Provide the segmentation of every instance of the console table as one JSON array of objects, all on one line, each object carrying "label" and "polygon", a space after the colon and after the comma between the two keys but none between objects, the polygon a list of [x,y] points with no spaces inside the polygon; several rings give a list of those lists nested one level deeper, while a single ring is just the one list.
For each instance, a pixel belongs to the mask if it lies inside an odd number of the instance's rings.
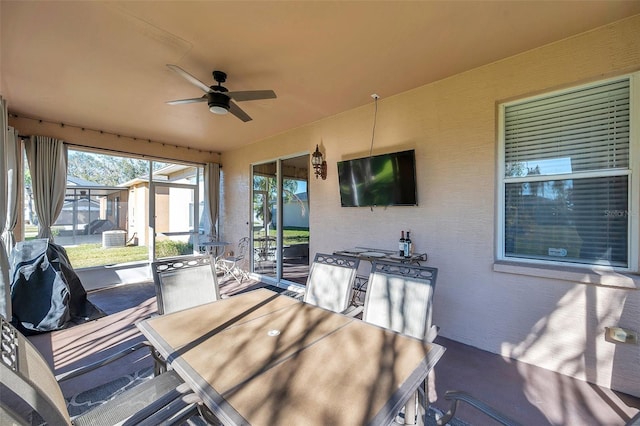
[{"label": "console table", "polygon": [[[370,262],[381,260],[409,264],[422,264],[419,262],[426,262],[428,257],[426,253],[415,253],[409,257],[400,256],[397,251],[363,247],[356,247],[354,248],[335,251],[334,254],[339,255],[358,258],[358,259]],[[358,274],[355,279],[352,300],[352,304],[356,306],[364,304],[364,297],[368,281],[368,275]]]},{"label": "console table", "polygon": [[382,249],[359,247],[335,251],[334,254],[353,257],[356,257],[362,260],[371,261],[381,260],[388,261],[393,261],[403,263],[411,263],[420,264],[420,262],[427,261],[427,253],[415,253],[408,257],[400,256],[397,251]]}]

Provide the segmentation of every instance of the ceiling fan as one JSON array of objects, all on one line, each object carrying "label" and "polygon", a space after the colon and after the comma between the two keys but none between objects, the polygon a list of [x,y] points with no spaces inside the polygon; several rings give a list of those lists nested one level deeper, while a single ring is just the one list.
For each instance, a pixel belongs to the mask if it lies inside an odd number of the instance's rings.
[{"label": "ceiling fan", "polygon": [[234,101],[238,102],[256,100],[277,98],[275,92],[271,90],[237,91],[231,92],[221,84],[226,81],[227,74],[221,71],[213,71],[213,77],[218,85],[208,86],[181,68],[175,65],[167,64],[168,67],[182,77],[205,92],[202,97],[170,101],[166,103],[170,105],[175,105],[198,102],[207,102],[211,112],[217,114],[224,114],[230,112],[245,123],[253,119],[237,105]]}]

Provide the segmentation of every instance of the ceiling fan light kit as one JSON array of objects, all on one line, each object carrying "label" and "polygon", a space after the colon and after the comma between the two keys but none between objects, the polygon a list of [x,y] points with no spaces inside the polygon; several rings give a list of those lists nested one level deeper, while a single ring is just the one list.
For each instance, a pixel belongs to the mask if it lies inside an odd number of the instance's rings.
[{"label": "ceiling fan light kit", "polygon": [[215,105],[209,105],[209,109],[212,113],[220,115],[224,115],[228,113],[228,109],[224,108],[223,106]]},{"label": "ceiling fan light kit", "polygon": [[217,70],[212,73],[217,85],[208,86],[181,68],[175,65],[167,64],[167,67],[192,84],[204,91],[205,95],[200,98],[192,98],[166,102],[167,104],[174,105],[207,101],[210,112],[220,115],[226,114],[230,112],[235,116],[244,122],[250,121],[253,119],[237,105],[233,100],[239,102],[244,101],[268,99],[276,98],[276,93],[272,90],[240,91],[234,92],[229,92],[227,88],[221,85],[226,81],[227,74]]}]

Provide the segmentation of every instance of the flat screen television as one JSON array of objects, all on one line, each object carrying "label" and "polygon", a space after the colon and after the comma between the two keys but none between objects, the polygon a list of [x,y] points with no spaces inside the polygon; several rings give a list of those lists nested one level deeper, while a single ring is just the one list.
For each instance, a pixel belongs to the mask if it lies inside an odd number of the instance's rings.
[{"label": "flat screen television", "polygon": [[342,207],[387,206],[410,206],[417,205],[415,154],[414,150],[405,151],[372,156],[337,162],[341,203]]}]

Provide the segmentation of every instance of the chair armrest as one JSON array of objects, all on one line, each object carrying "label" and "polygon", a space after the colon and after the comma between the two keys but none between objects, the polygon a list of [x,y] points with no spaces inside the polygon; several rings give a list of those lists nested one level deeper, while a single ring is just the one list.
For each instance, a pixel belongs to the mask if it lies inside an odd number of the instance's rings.
[{"label": "chair armrest", "polygon": [[435,339],[439,333],[439,327],[433,324],[426,334],[425,339],[426,341],[430,343],[434,342]]},{"label": "chair armrest", "polygon": [[499,412],[485,403],[475,398],[466,392],[458,391],[447,391],[445,394],[445,399],[452,400],[452,402],[449,410],[436,422],[438,426],[446,425],[454,416],[459,402],[461,401],[466,403],[505,426],[520,426],[520,424]]},{"label": "chair armrest", "polygon": [[626,426],[640,426],[640,412],[638,412],[634,417],[630,419]]},{"label": "chair armrest", "polygon": [[[194,394],[185,382],[175,389],[175,391],[168,394],[163,398],[157,400],[150,406],[128,419],[127,424],[134,424],[141,426],[176,425],[182,424],[189,418],[199,414],[199,405],[203,405],[201,399]],[[145,419],[145,414],[153,413]]]},{"label": "chair armrest", "polygon": [[154,348],[149,342],[145,341],[136,344],[95,362],[69,371],[55,376],[56,380],[60,382],[73,378],[94,370],[117,360],[139,349],[147,347],[151,349],[152,355],[157,362],[159,361],[154,354]]},{"label": "chair armrest", "polygon": [[355,317],[362,312],[363,312],[364,308],[363,306],[350,306],[341,313],[343,314],[350,317]]}]

